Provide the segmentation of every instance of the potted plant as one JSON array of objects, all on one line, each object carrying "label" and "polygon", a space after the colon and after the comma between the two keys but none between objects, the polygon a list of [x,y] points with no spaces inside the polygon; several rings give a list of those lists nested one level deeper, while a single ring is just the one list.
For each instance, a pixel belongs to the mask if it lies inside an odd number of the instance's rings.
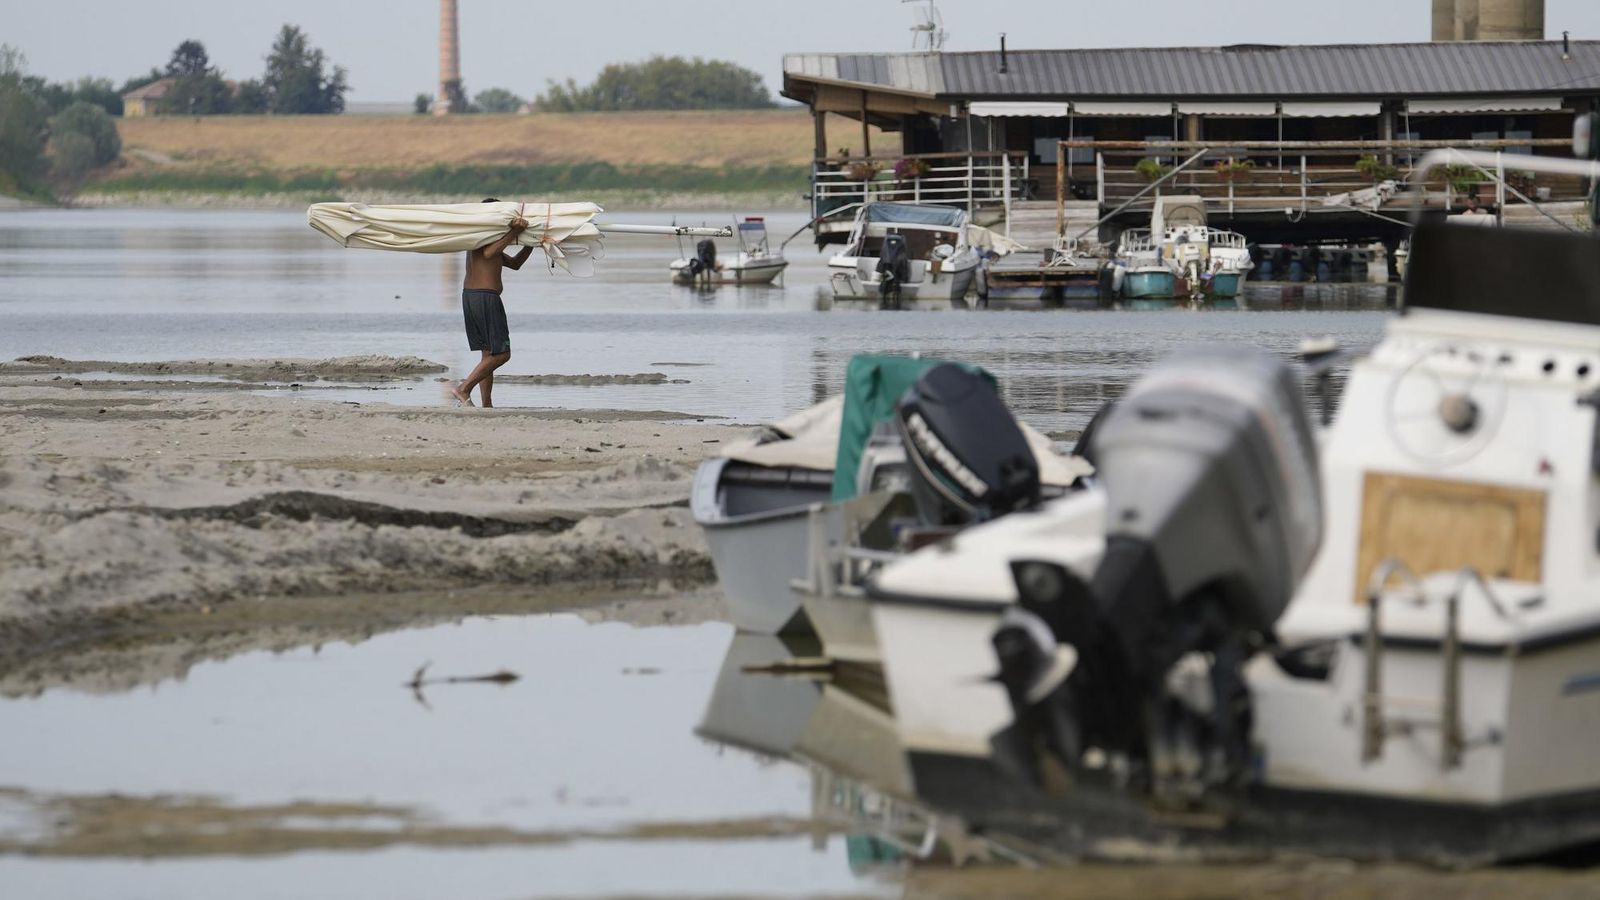
[{"label": "potted plant", "polygon": [[1400,173],[1397,167],[1384,163],[1376,155],[1368,154],[1360,157],[1355,164],[1356,170],[1375,184],[1396,179]]},{"label": "potted plant", "polygon": [[930,165],[927,160],[913,157],[905,157],[896,162],[893,169],[896,180],[900,182],[907,182],[926,177],[931,169]]},{"label": "potted plant", "polygon": [[1142,158],[1135,164],[1135,171],[1149,182],[1156,182],[1171,172],[1171,167],[1161,164],[1158,160],[1151,158]]},{"label": "potted plant", "polygon": [[882,170],[882,164],[876,160],[866,159],[856,161],[849,164],[846,170],[851,180],[858,182],[871,182]]},{"label": "potted plant", "polygon": [[1214,171],[1224,183],[1237,180],[1241,181],[1245,180],[1248,174],[1255,167],[1253,161],[1246,159],[1241,160],[1232,158],[1225,160],[1219,160],[1213,165]]},{"label": "potted plant", "polygon": [[1456,164],[1444,167],[1441,171],[1446,182],[1453,192],[1465,195],[1473,193],[1478,185],[1483,182],[1483,175],[1476,167],[1462,164]]}]

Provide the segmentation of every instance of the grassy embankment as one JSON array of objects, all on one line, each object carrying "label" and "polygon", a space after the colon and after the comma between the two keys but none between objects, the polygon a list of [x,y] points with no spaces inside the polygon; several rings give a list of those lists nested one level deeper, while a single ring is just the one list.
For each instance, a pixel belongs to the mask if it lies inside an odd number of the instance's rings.
[{"label": "grassy embankment", "polygon": [[812,120],[801,110],[465,116],[452,118],[359,116],[148,118],[119,120],[124,160],[84,184],[76,199],[83,204],[230,203],[241,205],[283,205],[329,199],[411,201],[477,200],[484,196],[592,199],[616,205],[797,206],[805,189],[812,144]]}]

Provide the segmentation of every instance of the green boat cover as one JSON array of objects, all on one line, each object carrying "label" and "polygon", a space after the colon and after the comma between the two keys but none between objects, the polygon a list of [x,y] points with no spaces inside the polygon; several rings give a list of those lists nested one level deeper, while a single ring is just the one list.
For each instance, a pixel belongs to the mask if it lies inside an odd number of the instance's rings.
[{"label": "green boat cover", "polygon": [[[852,358],[847,369],[842,416],[835,463],[832,499],[839,502],[856,496],[856,481],[864,448],[876,424],[891,417],[899,400],[924,372],[946,362],[938,359],[880,355],[859,355]],[[970,371],[981,374],[993,383],[993,376],[977,366],[957,363]]]}]

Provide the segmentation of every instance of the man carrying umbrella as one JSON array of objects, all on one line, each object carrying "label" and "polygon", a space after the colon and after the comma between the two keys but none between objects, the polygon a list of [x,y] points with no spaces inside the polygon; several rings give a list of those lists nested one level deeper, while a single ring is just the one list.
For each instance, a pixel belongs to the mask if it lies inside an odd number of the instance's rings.
[{"label": "man carrying umbrella", "polygon": [[[451,388],[451,394],[459,405],[472,406],[470,395],[474,385],[479,387],[482,408],[492,408],[493,372],[511,359],[509,329],[501,294],[503,290],[502,268],[519,270],[531,255],[533,248],[525,245],[516,255],[506,255],[505,251],[515,243],[529,224],[519,213],[512,221],[508,233],[492,243],[466,253],[466,270],[462,300],[465,327],[470,349],[481,351],[481,359],[468,377]],[[490,197],[485,203],[499,202]]]}]

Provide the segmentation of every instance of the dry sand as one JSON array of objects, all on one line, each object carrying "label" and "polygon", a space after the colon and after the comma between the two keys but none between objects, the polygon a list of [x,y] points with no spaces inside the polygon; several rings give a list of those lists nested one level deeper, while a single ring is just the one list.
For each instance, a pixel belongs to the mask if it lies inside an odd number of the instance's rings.
[{"label": "dry sand", "polygon": [[75,381],[69,374],[112,369],[128,374],[196,375],[265,380],[327,378],[414,379],[435,391],[430,375],[442,368],[424,360],[362,357],[338,360],[195,361],[125,365],[38,358],[0,366],[0,658],[36,653],[109,626],[145,621],[152,614],[194,613],[237,602],[293,597],[331,604],[355,594],[573,584],[594,585],[655,578],[697,579],[709,576],[709,560],[685,506],[694,465],[735,429],[667,412],[415,408],[329,403],[310,393],[261,398],[214,381]]}]

